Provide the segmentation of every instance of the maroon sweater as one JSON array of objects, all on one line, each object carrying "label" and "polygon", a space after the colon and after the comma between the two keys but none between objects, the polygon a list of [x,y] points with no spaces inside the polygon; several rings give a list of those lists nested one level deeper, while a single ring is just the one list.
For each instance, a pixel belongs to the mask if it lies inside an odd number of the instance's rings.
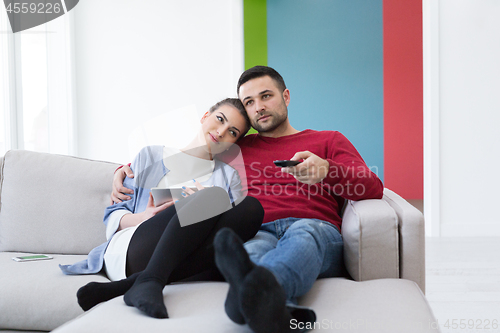
[{"label": "maroon sweater", "polygon": [[[380,199],[383,194],[383,185],[379,178],[369,169],[355,148],[341,133],[334,131],[323,131],[306,130],[292,135],[276,138],[265,137],[255,134],[247,136],[238,142],[242,153],[246,175],[245,179],[241,164],[228,162],[227,158],[221,157],[240,171],[243,186],[248,185],[248,195],[255,197],[260,201],[265,211],[264,223],[288,217],[307,218],[316,218],[333,223],[340,229],[341,224],[340,211],[345,200]],[[287,160],[293,157],[298,151],[309,151],[328,161],[330,166],[327,177],[320,183],[310,185],[299,182],[293,176],[281,172],[281,168],[274,165],[273,160]]]}]

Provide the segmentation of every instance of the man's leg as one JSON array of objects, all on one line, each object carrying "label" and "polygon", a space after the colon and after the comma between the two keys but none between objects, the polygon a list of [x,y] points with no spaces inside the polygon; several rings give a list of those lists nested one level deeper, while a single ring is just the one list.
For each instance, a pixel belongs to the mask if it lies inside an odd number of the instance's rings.
[{"label": "man's leg", "polygon": [[244,247],[253,263],[258,264],[261,258],[270,251],[276,248],[278,242],[278,238],[276,234],[276,230],[274,222],[269,222],[261,225],[260,229],[255,236],[251,239],[244,243]]},{"label": "man's leg", "polygon": [[270,271],[253,263],[243,245],[242,241],[230,229],[224,228],[219,231],[214,240],[215,257],[217,266],[230,285],[225,306],[226,312],[230,319],[239,324],[247,323],[255,333],[284,333],[290,331],[291,314],[286,307],[286,294]]},{"label": "man's leg", "polygon": [[[333,276],[342,271],[342,239],[336,228],[326,222],[308,219],[285,219],[266,224],[267,232],[260,231],[256,237],[245,244],[246,252],[235,238],[228,233],[221,233],[215,240],[217,266],[230,284],[230,291],[226,304],[232,296],[231,305],[240,305],[238,310],[250,326],[256,332],[290,332],[289,318],[294,318],[304,322],[315,322],[315,313],[310,309],[294,306],[290,301],[285,304],[286,298],[292,300],[308,291],[318,276]],[[268,321],[278,325],[273,328],[269,327]]]},{"label": "man's leg", "polygon": [[300,219],[281,229],[286,230],[279,239],[275,248],[264,254],[257,263],[271,271],[285,291],[289,300],[293,300],[297,297],[304,295],[312,286],[318,277],[342,276],[343,268],[343,243],[341,235],[331,223],[310,219]]},{"label": "man's leg", "polygon": [[[308,219],[283,219],[267,224],[272,225],[273,229],[268,228],[269,234],[265,236],[257,237],[245,243],[245,248],[255,264],[267,268],[275,277],[287,294],[287,309],[295,319],[301,322],[314,322],[316,317],[313,310],[296,305],[296,297],[303,295],[310,289],[318,277],[342,276],[344,271],[343,256],[343,243],[341,235],[333,225],[324,221]],[[272,242],[273,236],[276,241]]]},{"label": "man's leg", "polygon": [[260,229],[255,236],[246,242],[244,245],[251,244],[253,251],[246,251],[238,244],[234,244],[230,245],[230,242],[219,242],[219,246],[220,252],[224,252],[228,258],[222,258],[223,256],[219,255],[219,265],[226,267],[226,280],[231,284],[225,302],[225,312],[232,321],[239,324],[245,324],[245,320],[240,310],[240,303],[238,293],[234,281],[242,282],[245,277],[255,265],[251,262],[258,262],[262,256],[270,250],[275,248],[278,240],[273,232],[274,228],[274,223],[265,223],[260,226]]}]

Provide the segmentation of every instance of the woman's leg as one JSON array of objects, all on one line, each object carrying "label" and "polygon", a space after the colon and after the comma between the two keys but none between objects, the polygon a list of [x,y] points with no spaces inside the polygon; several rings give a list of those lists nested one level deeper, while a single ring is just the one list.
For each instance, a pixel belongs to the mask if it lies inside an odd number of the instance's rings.
[{"label": "woman's leg", "polygon": [[[230,228],[245,242],[254,237],[262,224],[264,211],[260,203],[256,198],[247,196],[235,205],[236,206],[220,215],[217,222],[203,243],[174,270],[170,276],[168,283],[176,282],[188,279],[193,282],[197,280],[192,278],[204,272],[214,271],[218,273],[212,276],[217,276],[219,280],[223,279],[218,270],[215,264],[213,241],[217,232],[223,228]],[[207,280],[205,275],[202,280]]]},{"label": "woman's leg", "polygon": [[[213,259],[213,251],[211,244],[216,232],[221,226],[236,225],[245,238],[250,237],[257,232],[258,226],[249,226],[244,223],[244,215],[237,214],[237,212],[244,213],[242,208],[246,206],[245,200],[234,208],[225,212],[229,204],[227,193],[221,188],[214,187],[201,191],[195,195],[192,201],[180,209],[176,215],[172,217],[160,238],[152,256],[144,270],[136,280],[133,286],[125,295],[124,299],[126,304],[137,307],[151,316],[162,318],[168,317],[164,303],[162,291],[164,286],[172,281],[171,275],[176,269],[178,278],[188,277],[215,266]],[[225,213],[211,217],[200,222],[185,219],[196,219],[207,211],[216,211]],[[260,208],[261,213],[257,217],[261,222],[263,215],[262,207]],[[208,264],[201,265],[204,259],[209,260]],[[248,203],[255,203],[256,199],[249,199]],[[180,266],[185,261],[193,264]],[[132,242],[130,247],[132,251]]]},{"label": "woman's leg", "polygon": [[[142,223],[134,233],[131,242],[134,250],[130,251],[130,244],[127,252],[126,269],[126,279],[105,283],[95,282],[91,282],[80,288],[77,293],[77,297],[78,303],[85,312],[98,304],[122,295],[130,289],[141,272],[146,266],[153,253],[158,241],[169,222],[176,213],[176,208],[172,206]],[[184,201],[189,201],[188,198]]]},{"label": "woman's leg", "polygon": [[[232,228],[239,237],[245,241],[253,237],[258,230],[262,222],[264,212],[258,200],[252,197],[246,197],[233,208],[218,216],[215,225],[206,235],[204,241],[184,260],[179,262],[168,278],[168,283],[183,280],[201,280],[212,279],[221,277],[214,263],[214,252],[212,243],[217,231],[224,227]],[[145,222],[139,227],[132,238],[127,257],[127,279],[106,283],[90,283],[79,290],[78,295],[79,304],[84,310],[88,310],[97,304],[121,295],[128,291],[134,283],[140,272],[145,269],[154,252],[161,237],[174,214],[166,210]],[[194,195],[182,201],[181,209],[186,206],[191,206],[190,202],[196,197]],[[199,235],[203,238],[203,232]]]}]

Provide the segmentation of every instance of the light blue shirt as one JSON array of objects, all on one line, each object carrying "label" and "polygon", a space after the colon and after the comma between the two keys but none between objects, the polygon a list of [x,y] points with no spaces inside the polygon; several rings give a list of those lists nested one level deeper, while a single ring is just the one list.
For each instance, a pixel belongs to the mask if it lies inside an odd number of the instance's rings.
[{"label": "light blue shirt", "polygon": [[[156,187],[160,180],[170,171],[164,164],[163,153],[164,146],[148,146],[143,148],[135,158],[131,165],[135,178],[130,178],[126,177],[123,184],[135,192],[129,195],[132,199],[120,203],[109,206],[105,209],[103,222],[107,226],[112,213],[119,210],[125,210],[131,213],[139,213],[145,210],[149,199],[149,195],[151,188]],[[237,200],[243,196],[240,178],[236,170],[230,166],[216,159],[213,172],[210,178],[202,183],[205,187],[214,185],[223,188],[228,192],[231,203]],[[112,238],[112,235],[106,242],[93,249],[88,255],[88,258],[72,265],[59,265],[64,274],[70,275],[83,274],[96,274],[103,268],[104,254],[108,245]],[[116,225],[112,234],[116,233],[119,225]],[[108,236],[111,232],[107,229]]]}]

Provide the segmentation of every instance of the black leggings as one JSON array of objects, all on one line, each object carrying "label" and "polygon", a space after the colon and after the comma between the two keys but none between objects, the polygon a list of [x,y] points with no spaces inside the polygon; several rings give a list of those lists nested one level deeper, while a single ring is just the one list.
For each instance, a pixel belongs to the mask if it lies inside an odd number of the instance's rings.
[{"label": "black leggings", "polygon": [[262,223],[264,211],[259,201],[252,197],[246,197],[238,202],[230,209],[220,214],[206,219],[200,222],[182,226],[183,212],[189,214],[193,212],[202,213],[208,211],[213,211],[214,207],[221,212],[229,205],[227,193],[219,187],[211,187],[198,192],[182,200],[146,221],[139,226],[132,237],[127,251],[126,270],[127,277],[145,270],[162,279],[165,284],[183,280],[207,280],[222,279],[215,265],[213,247],[212,242],[218,230],[225,227],[231,228],[244,242],[255,236]]}]

